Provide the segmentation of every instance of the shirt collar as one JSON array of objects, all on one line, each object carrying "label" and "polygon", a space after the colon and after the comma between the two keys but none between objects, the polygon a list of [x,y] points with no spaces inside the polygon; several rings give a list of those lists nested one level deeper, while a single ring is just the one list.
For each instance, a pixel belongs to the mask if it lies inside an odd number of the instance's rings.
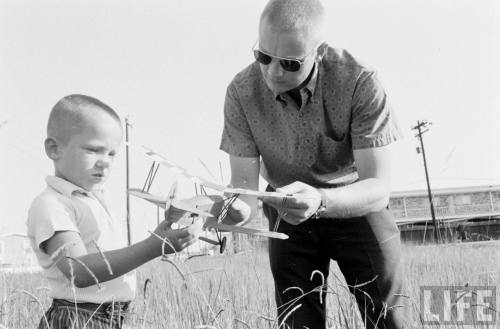
[{"label": "shirt collar", "polygon": [[88,196],[90,193],[84,189],[62,178],[55,176],[48,176],[47,175],[46,180],[47,185],[56,191],[68,197],[72,196],[74,192],[77,192]]},{"label": "shirt collar", "polygon": [[[318,63],[315,63],[314,67],[313,68],[313,72],[311,77],[308,82],[301,90],[304,90],[309,93],[309,98],[311,98],[314,93],[316,87],[316,83],[318,75]],[[283,97],[281,96],[285,93],[275,93],[273,90],[273,93],[275,100],[279,101],[283,101]]]}]

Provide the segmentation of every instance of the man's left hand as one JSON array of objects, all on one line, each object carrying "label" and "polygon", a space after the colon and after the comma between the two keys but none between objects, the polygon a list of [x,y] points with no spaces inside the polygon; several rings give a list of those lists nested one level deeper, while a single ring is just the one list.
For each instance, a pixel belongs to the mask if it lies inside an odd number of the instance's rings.
[{"label": "man's left hand", "polygon": [[281,197],[261,197],[260,200],[277,209],[279,214],[283,220],[292,225],[297,225],[306,221],[317,211],[321,203],[321,193],[315,188],[302,182],[297,181],[281,188],[276,189],[276,192],[287,194],[293,194],[293,197],[279,198]]}]

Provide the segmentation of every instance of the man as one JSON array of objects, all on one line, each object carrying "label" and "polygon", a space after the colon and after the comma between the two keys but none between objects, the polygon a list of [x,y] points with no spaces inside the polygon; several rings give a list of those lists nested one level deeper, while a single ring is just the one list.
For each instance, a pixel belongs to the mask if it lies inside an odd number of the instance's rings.
[{"label": "man", "polygon": [[[269,252],[279,316],[291,328],[325,328],[325,293],[311,292],[321,286],[323,281],[315,271],[320,271],[325,279],[328,275],[330,259],[336,260],[355,298],[367,328],[403,328],[399,296],[401,292],[400,251],[399,231],[388,209],[390,178],[390,143],[401,137],[385,94],[373,71],[360,64],[348,52],[329,47],[323,42],[324,10],[319,0],[270,0],[260,17],[259,38],[254,48],[255,62],[236,75],[227,90],[225,105],[225,124],[220,148],[229,154],[232,174],[231,183],[234,187],[258,189],[259,171],[269,183],[267,190],[295,195],[289,198],[266,197],[262,199],[270,228],[290,235],[288,240],[269,240]],[[255,212],[257,201],[247,197],[247,201]]]}]

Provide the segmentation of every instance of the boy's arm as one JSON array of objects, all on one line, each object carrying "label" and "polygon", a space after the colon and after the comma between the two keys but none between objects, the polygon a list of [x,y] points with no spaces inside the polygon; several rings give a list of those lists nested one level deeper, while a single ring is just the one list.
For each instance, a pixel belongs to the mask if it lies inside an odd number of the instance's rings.
[{"label": "boy's arm", "polygon": [[[139,242],[124,248],[103,252],[103,256],[99,253],[88,254],[79,233],[72,231],[58,231],[48,240],[42,246],[47,254],[52,255],[62,249],[57,259],[57,266],[68,279],[73,280],[75,287],[82,288],[95,285],[96,281],[103,282],[111,280],[120,276],[161,255],[162,255],[162,240],[153,235]],[[156,235],[167,238],[170,244],[165,243],[165,253],[172,253],[181,250],[194,243],[202,227],[202,221],[198,220],[195,224],[179,229],[171,229],[172,221],[163,221],[155,230]]]}]

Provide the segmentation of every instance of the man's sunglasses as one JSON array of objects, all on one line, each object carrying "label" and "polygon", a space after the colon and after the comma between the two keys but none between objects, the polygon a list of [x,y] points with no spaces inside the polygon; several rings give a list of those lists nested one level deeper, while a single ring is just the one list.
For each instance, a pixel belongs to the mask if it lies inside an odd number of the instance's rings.
[{"label": "man's sunglasses", "polygon": [[315,47],[307,54],[301,58],[278,57],[267,53],[257,48],[257,43],[253,49],[254,56],[256,61],[264,65],[269,65],[272,61],[273,58],[278,59],[281,66],[285,71],[292,72],[296,72],[300,70],[307,57],[311,55],[318,47],[319,45]]}]

